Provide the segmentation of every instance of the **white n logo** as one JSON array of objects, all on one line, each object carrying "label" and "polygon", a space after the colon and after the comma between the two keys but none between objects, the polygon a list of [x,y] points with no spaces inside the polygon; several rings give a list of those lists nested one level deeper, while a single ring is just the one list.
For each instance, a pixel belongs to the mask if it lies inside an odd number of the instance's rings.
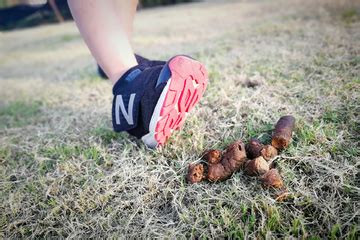
[{"label": "white n logo", "polygon": [[116,124],[118,125],[120,124],[120,120],[119,109],[120,108],[123,115],[129,125],[133,125],[134,124],[132,111],[133,113],[133,107],[136,94],[134,93],[130,95],[130,98],[127,112],[126,112],[124,103],[122,95],[117,95],[116,97],[115,108],[115,112]]}]

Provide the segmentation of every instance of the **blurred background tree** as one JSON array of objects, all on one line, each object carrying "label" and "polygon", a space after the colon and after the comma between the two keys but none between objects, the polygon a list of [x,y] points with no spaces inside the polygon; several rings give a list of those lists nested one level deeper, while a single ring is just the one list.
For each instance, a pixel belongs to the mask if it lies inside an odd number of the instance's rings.
[{"label": "blurred background tree", "polygon": [[140,5],[143,7],[149,7],[163,5],[175,4],[178,3],[190,2],[193,0],[140,0]]},{"label": "blurred background tree", "polygon": [[[35,26],[42,24],[48,23],[61,22],[65,20],[72,19],[72,17],[66,0],[0,0],[0,30],[9,30],[17,28],[23,28]],[[139,0],[139,8],[143,8],[189,2],[194,0]]]}]

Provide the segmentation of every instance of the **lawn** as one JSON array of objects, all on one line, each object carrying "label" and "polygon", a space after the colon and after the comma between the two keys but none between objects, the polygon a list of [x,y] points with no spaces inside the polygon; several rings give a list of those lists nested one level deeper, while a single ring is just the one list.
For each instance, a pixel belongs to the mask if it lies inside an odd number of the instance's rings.
[{"label": "lawn", "polygon": [[[359,239],[360,227],[360,118],[360,2],[353,0],[321,0],[317,1],[275,0],[271,1],[208,1],[139,11],[137,16],[133,44],[136,52],[150,58],[165,59],[180,53],[188,54],[204,62],[208,69],[210,78],[207,91],[200,103],[189,116],[183,129],[172,136],[167,145],[157,150],[149,150],[139,141],[122,133],[113,133],[111,126],[112,85],[98,77],[95,63],[83,42],[73,22],[0,33],[0,238],[168,238],[193,239],[222,238],[239,239],[250,238],[269,239],[273,238],[318,239]],[[234,140],[259,136],[264,140],[269,139],[273,125],[280,116],[291,113],[297,120],[293,141],[288,149],[275,160],[292,197],[283,202],[274,201],[274,190],[263,189],[256,178],[245,176],[241,170],[225,182],[214,184],[204,182],[190,186],[185,180],[188,164],[197,161],[204,150],[210,148],[222,148]]]}]

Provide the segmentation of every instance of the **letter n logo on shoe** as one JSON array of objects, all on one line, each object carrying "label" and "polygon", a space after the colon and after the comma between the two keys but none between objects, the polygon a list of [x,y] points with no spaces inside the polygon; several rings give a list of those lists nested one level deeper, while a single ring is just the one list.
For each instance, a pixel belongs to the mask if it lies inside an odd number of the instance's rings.
[{"label": "letter n logo on shoe", "polygon": [[125,108],[124,100],[122,95],[118,95],[116,96],[115,107],[115,116],[116,124],[119,125],[120,125],[120,113],[119,111],[121,110],[122,115],[130,126],[134,124],[133,113],[134,102],[136,94],[134,92],[132,95],[131,93],[129,100],[127,110]]}]

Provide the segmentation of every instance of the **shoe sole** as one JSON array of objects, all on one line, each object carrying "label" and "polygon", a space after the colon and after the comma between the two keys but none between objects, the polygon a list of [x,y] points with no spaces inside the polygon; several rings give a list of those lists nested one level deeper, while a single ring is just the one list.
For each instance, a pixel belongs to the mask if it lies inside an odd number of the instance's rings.
[{"label": "shoe sole", "polygon": [[208,80],[208,75],[204,65],[197,61],[185,56],[176,56],[167,63],[171,73],[171,76],[161,94],[154,110],[149,127],[149,133],[142,137],[143,142],[149,147],[154,148],[165,143],[171,135],[173,131],[181,128],[185,120],[187,115],[199,101],[205,92]]}]

